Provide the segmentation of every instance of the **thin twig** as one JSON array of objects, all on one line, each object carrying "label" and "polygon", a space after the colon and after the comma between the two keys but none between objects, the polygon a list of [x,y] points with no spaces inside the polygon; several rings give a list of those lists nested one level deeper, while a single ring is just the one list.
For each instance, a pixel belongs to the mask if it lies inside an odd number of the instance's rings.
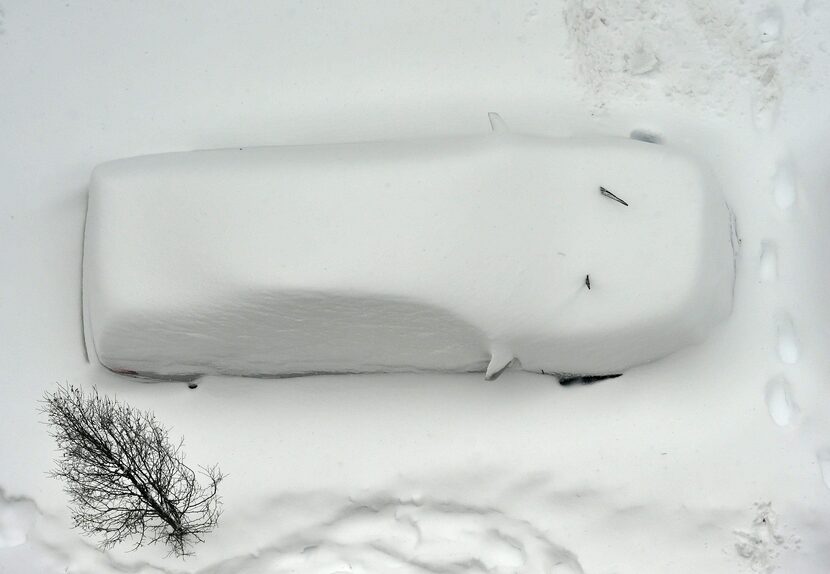
[{"label": "thin twig", "polygon": [[607,189],[601,186],[600,185],[600,190],[601,194],[612,199],[617,202],[625,206],[629,206],[629,204],[625,201],[611,192]]}]

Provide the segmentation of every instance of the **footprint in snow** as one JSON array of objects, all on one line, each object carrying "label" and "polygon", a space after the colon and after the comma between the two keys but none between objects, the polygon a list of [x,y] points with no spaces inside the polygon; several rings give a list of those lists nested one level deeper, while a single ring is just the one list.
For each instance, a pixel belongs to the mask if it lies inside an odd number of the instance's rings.
[{"label": "footprint in snow", "polygon": [[778,376],[768,382],[766,390],[766,402],[770,416],[777,425],[782,426],[786,426],[792,422],[799,411],[798,407],[794,401],[792,388],[788,380],[782,376]]},{"label": "footprint in snow", "polygon": [[775,243],[769,240],[764,240],[761,244],[760,265],[759,274],[761,282],[768,283],[775,281],[778,275],[778,260],[777,247]]},{"label": "footprint in snow", "polygon": [[783,26],[783,15],[781,11],[778,7],[772,7],[763,11],[758,18],[758,28],[759,38],[762,44],[768,44],[777,41],[781,35]]},{"label": "footprint in snow", "polygon": [[798,362],[800,353],[798,341],[794,325],[789,315],[783,313],[778,317],[777,324],[777,350],[779,358],[783,363],[792,365]]},{"label": "footprint in snow", "polygon": [[779,209],[784,210],[789,209],[796,201],[797,190],[795,178],[792,167],[785,162],[779,164],[774,179],[773,188],[774,200]]}]

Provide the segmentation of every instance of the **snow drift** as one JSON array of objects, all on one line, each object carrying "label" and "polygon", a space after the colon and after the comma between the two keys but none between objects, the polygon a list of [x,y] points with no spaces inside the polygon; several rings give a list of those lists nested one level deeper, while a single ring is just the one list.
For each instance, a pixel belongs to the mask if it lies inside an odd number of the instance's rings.
[{"label": "snow drift", "polygon": [[490,378],[515,361],[525,370],[555,374],[608,375],[653,360],[698,341],[731,310],[735,252],[730,213],[713,179],[699,163],[669,147],[622,139],[557,139],[509,133],[494,115],[492,134],[435,140],[273,147],[165,154],[113,161],[95,169],[90,186],[84,260],[84,315],[89,352],[110,370],[156,378],[188,378],[208,374],[280,376],[330,372],[486,371]]}]

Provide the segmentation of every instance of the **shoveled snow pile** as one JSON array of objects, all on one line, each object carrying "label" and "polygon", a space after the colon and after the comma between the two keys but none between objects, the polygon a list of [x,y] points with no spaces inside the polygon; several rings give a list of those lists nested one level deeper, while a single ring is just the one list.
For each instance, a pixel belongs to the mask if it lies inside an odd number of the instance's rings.
[{"label": "shoveled snow pile", "polygon": [[733,238],[729,212],[716,181],[695,161],[669,148],[625,139],[555,139],[495,132],[491,135],[405,142],[259,148],[160,155],[113,162],[98,168],[92,178],[85,244],[84,293],[91,344],[101,362],[112,370],[149,376],[182,377],[208,374],[277,375],[331,372],[486,371],[492,376],[516,358],[526,370],[546,373],[611,374],[658,358],[703,338],[709,328],[730,312],[734,279]]}]

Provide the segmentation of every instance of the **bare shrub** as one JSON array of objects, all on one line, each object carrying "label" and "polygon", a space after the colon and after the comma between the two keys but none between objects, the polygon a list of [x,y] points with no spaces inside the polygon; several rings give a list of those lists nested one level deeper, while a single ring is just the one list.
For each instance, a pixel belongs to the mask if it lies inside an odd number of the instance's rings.
[{"label": "bare shrub", "polygon": [[64,491],[70,496],[74,525],[87,533],[102,537],[101,547],[108,548],[128,539],[135,540],[135,548],[160,541],[168,545],[170,552],[179,556],[188,555],[193,544],[203,541],[203,535],[215,528],[221,511],[221,500],[216,490],[223,477],[217,466],[199,467],[206,486],[197,481],[197,473],[184,463],[183,439],[176,443],[170,443],[167,429],[158,422],[152,412],[139,410],[98,393],[96,388],[86,394],[79,388],[67,384],[44,396],[42,410],[48,417],[51,435],[56,439],[61,455],[51,475],[65,481]]}]

